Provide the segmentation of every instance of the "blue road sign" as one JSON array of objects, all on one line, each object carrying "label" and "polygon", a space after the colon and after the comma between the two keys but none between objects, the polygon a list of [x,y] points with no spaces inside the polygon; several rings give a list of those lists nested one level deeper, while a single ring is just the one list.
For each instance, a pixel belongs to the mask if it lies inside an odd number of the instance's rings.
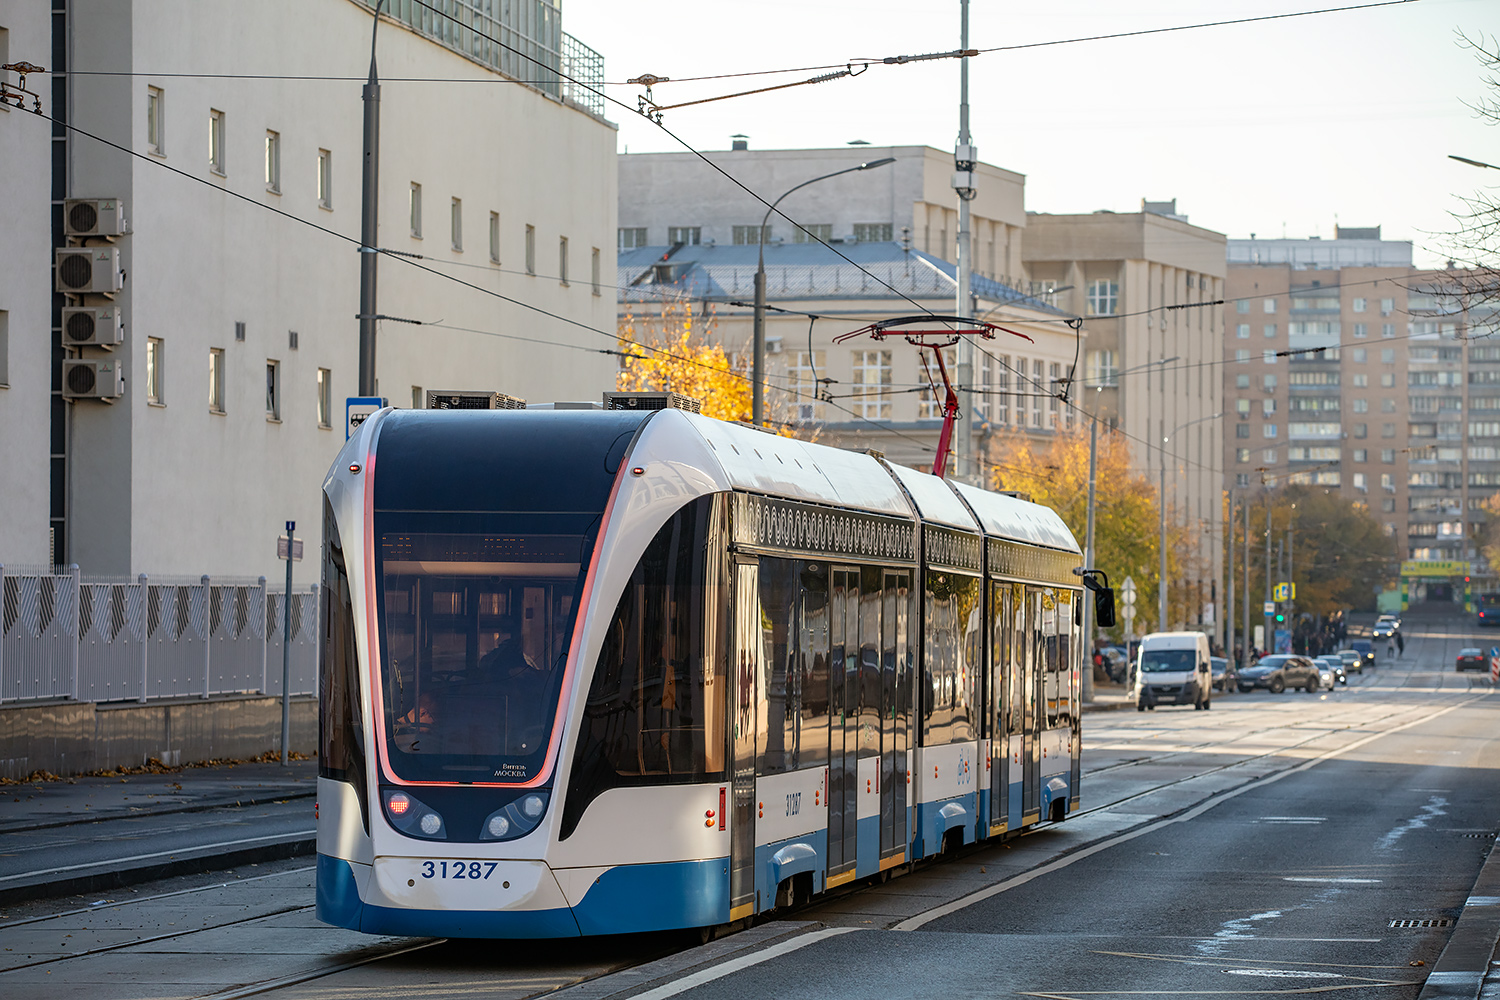
[{"label": "blue road sign", "polygon": [[347,397],[346,402],[346,439],[347,441],[364,421],[380,409],[388,405],[386,399],[382,397]]}]

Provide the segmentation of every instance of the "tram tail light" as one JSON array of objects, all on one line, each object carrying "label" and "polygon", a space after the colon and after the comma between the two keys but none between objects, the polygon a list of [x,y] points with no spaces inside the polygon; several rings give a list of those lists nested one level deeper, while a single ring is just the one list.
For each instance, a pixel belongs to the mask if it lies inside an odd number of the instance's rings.
[{"label": "tram tail light", "polygon": [[431,839],[447,839],[445,822],[440,814],[406,792],[398,791],[386,791],[382,797],[387,818],[396,829],[409,836]]}]

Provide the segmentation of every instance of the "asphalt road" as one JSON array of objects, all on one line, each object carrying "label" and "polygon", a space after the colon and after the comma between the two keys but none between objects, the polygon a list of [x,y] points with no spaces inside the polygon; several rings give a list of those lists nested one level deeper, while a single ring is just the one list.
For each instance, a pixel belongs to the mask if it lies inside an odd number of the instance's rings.
[{"label": "asphalt road", "polygon": [[1475,641],[1462,623],[1412,624],[1406,655],[1331,692],[1220,696],[1209,713],[1180,709],[1099,713],[1086,718],[1083,811],[1067,822],[854,890],[698,949],[667,936],[547,945],[372,938],[322,926],[312,917],[309,867],[295,860],[79,899],[34,903],[0,912],[0,994],[9,998],[77,996],[108,998],[269,995],[278,998],[465,996],[524,997],[555,990],[569,1000],[635,996],[794,997],[1127,996],[1333,992],[1341,996],[1414,998],[1447,942],[1500,825],[1498,699],[1484,676],[1453,673],[1456,650]]}]

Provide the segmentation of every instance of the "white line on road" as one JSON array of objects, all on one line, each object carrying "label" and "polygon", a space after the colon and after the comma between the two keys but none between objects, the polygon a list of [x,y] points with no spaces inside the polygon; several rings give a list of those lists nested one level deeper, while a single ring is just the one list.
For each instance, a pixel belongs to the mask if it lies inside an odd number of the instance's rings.
[{"label": "white line on road", "polygon": [[317,830],[305,830],[209,844],[192,845],[174,850],[156,852],[119,858],[104,859],[99,861],[32,871],[9,876],[0,877],[0,883],[21,879],[84,869],[118,865],[129,862],[192,854],[197,852],[244,845],[273,840],[281,840],[314,836]]},{"label": "white line on road", "polygon": [[772,946],[760,951],[693,974],[676,981],[634,996],[630,1000],[662,1000],[788,953],[795,951],[828,938],[858,930],[853,927],[833,927],[810,932]]},{"label": "white line on road", "polygon": [[1352,878],[1348,877],[1321,877],[1290,876],[1282,878],[1284,881],[1300,883],[1341,884],[1381,884],[1381,879]]},{"label": "white line on road", "polygon": [[1261,788],[1355,750],[1376,740],[1431,721],[1487,696],[1487,692],[1477,698],[1471,698],[1383,732],[1375,733],[1282,771],[1251,780],[1236,788],[1222,793],[1176,816],[1157,821],[1088,846],[1034,869],[919,914],[895,924],[891,929],[897,931],[914,931],[932,921],[951,914],[1104,851],[1173,825],[1190,821],[1221,804],[1252,790]]}]

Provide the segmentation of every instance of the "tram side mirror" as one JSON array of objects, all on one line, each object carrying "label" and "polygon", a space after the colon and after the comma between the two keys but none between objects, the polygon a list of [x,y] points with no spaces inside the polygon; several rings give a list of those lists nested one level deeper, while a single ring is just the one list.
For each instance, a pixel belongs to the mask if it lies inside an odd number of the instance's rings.
[{"label": "tram side mirror", "polygon": [[1115,602],[1113,589],[1109,587],[1103,587],[1093,592],[1095,607],[1095,621],[1098,628],[1110,628],[1116,624]]}]

